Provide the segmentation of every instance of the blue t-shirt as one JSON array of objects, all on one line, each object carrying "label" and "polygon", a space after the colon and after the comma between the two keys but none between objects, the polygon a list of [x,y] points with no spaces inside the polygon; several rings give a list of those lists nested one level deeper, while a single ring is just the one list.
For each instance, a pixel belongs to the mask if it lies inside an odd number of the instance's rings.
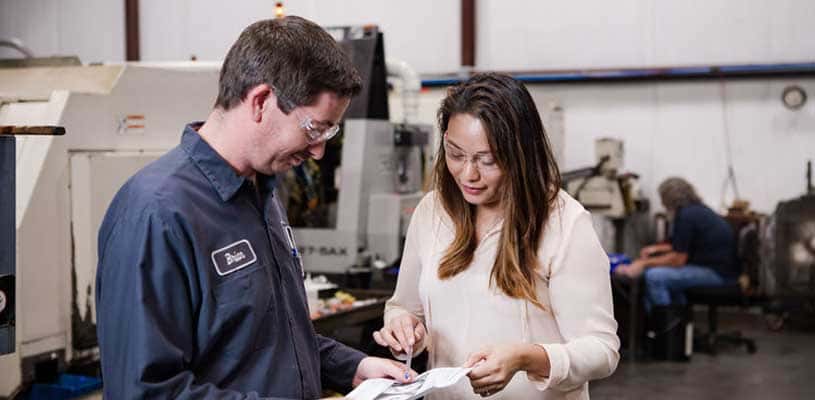
[{"label": "blue t-shirt", "polygon": [[725,278],[732,278],[738,276],[739,272],[735,257],[736,253],[734,233],[730,225],[724,219],[709,208],[702,204],[697,203],[682,207],[677,211],[672,232],[672,246],[675,251],[689,254],[687,264],[709,267]]}]

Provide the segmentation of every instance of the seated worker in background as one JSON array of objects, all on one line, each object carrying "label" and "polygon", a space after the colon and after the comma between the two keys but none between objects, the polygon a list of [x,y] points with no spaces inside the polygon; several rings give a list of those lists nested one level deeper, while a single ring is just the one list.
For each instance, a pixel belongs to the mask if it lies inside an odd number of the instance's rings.
[{"label": "seated worker in background", "polygon": [[434,167],[433,190],[425,196],[415,210],[410,223],[395,293],[386,306],[384,327],[373,335],[376,342],[402,357],[410,347],[414,356],[427,347],[429,367],[473,367],[468,379],[425,396],[429,399],[470,399],[488,396],[498,399],[537,399],[588,398],[588,381],[609,376],[617,367],[619,343],[613,312],[608,259],[593,228],[589,213],[560,187],[559,172],[535,103],[522,83],[504,74],[479,74],[450,89],[438,113],[440,132],[444,132]]},{"label": "seated worker in background", "polygon": [[646,290],[646,307],[649,311],[653,306],[682,305],[686,303],[684,292],[688,288],[698,286],[718,286],[734,281],[738,275],[734,234],[730,225],[719,215],[703,204],[693,187],[682,178],[672,177],[662,182],[658,189],[662,203],[667,211],[672,227],[671,242],[647,246],[641,250],[640,257],[628,265],[620,265],[614,273],[635,277],[644,274]]},{"label": "seated worker in background", "polygon": [[298,17],[259,21],[245,29],[228,53],[221,70],[218,98],[206,121],[186,125],[179,145],[128,180],[112,201],[100,229],[96,298],[99,343],[105,398],[255,399],[259,398],[318,399],[324,383],[343,389],[373,377],[394,377],[403,382],[411,380],[415,372],[406,373],[402,363],[366,355],[315,333],[309,316],[300,260],[292,243],[285,212],[278,203],[275,177],[308,158],[322,158],[326,141],[337,133],[338,125],[353,96],[361,90],[361,79],[349,58],[330,35],[314,23]]}]

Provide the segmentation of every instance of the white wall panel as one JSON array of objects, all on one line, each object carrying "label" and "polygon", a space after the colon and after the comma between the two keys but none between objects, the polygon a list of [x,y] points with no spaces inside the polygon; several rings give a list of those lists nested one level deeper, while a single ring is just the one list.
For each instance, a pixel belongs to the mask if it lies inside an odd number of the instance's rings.
[{"label": "white wall panel", "polygon": [[652,0],[584,1],[555,0],[540,1],[504,0],[481,0],[478,4],[478,66],[484,69],[531,70],[624,67],[677,65],[698,65],[811,61],[815,50],[815,41],[809,39],[815,35],[815,2],[808,0],[715,0],[662,1]]},{"label": "white wall panel", "polygon": [[[420,72],[446,72],[456,69],[460,62],[460,30],[459,3],[455,1],[434,2],[430,0],[420,0],[409,2],[398,2],[367,0],[334,1],[326,0],[285,1],[286,14],[303,16],[325,26],[375,24],[385,33],[385,55],[405,60]],[[212,2],[206,3],[183,0],[168,2],[156,0],[141,0],[142,58],[149,61],[189,59],[190,55],[196,55],[199,60],[221,60],[243,29],[256,20],[274,17],[274,2],[259,0],[250,0],[235,2]]]},{"label": "white wall panel", "polygon": [[650,2],[646,0],[590,1],[551,0],[547,1],[502,0],[482,0],[477,3],[477,64],[480,69],[515,70],[565,69],[601,66],[640,66],[647,62],[647,52],[650,47]]},{"label": "white wall panel", "polygon": [[655,2],[653,19],[654,29],[655,58],[648,63],[652,65],[729,64],[759,62],[770,62],[770,39],[769,30],[774,4],[765,0],[742,1],[735,0],[719,1],[690,0]]},{"label": "white wall panel", "polygon": [[[456,71],[460,64],[461,21],[459,0],[423,0],[403,1],[357,0],[336,1],[330,0],[311,0],[312,10],[304,10],[302,15],[313,19],[323,25],[355,25],[369,23],[378,25],[384,31],[386,56],[398,58],[407,62],[421,73],[438,73]],[[297,2],[291,2],[293,7]]]},{"label": "white wall panel", "polygon": [[[159,1],[155,0],[140,0],[139,22],[140,26],[140,55],[143,60],[151,61],[162,60],[188,60],[195,50],[189,47],[193,39],[189,21],[191,4],[190,0]],[[201,60],[208,60],[206,56],[198,55]],[[220,60],[223,56],[210,58],[214,60]]]},{"label": "white wall panel", "polygon": [[767,10],[770,14],[764,17],[769,19],[769,25],[768,34],[770,38],[768,45],[770,60],[801,60],[812,61],[815,56],[815,27],[812,22],[815,21],[815,1],[807,0],[786,0],[772,1],[766,0],[770,5]]},{"label": "white wall panel", "polygon": [[59,0],[53,2],[58,4],[59,49],[64,54],[75,54],[79,56],[83,63],[113,61],[121,61],[125,59],[125,31],[124,0]]},{"label": "white wall panel", "polygon": [[[0,37],[14,37],[23,41],[26,46],[38,55],[51,55],[59,52],[58,43],[57,14],[57,8],[48,0],[36,0],[24,1],[2,0],[0,4]],[[21,57],[20,53],[10,49],[2,48],[0,52],[0,57]]]},{"label": "white wall panel", "polygon": [[[96,0],[0,0],[0,37],[15,37],[21,39],[28,48],[37,56],[68,55],[77,55],[84,63],[102,61],[120,61],[124,59],[124,1]],[[3,47],[0,51],[0,57],[20,57],[20,53]]]}]

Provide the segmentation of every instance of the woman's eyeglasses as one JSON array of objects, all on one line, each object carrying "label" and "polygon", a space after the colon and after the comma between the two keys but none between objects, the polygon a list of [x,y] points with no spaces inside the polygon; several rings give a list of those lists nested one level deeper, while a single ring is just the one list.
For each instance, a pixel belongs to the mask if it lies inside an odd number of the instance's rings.
[{"label": "woman's eyeglasses", "polygon": [[463,167],[468,162],[472,162],[480,172],[492,172],[498,169],[498,164],[491,154],[479,152],[480,153],[470,154],[462,150],[449,142],[445,137],[444,143],[445,156],[449,165],[456,167]]}]

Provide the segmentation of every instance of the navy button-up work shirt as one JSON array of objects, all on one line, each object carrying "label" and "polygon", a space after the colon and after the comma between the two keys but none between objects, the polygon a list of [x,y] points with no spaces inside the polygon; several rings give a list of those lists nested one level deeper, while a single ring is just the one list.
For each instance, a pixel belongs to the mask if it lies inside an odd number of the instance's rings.
[{"label": "navy button-up work shirt", "polygon": [[99,260],[96,285],[97,319],[105,398],[210,398],[229,399],[271,397],[297,399],[320,398],[322,381],[335,386],[348,387],[364,354],[315,333],[310,320],[299,261],[286,236],[287,219],[274,194],[274,177],[258,176],[257,185],[239,175],[198,135],[193,124],[186,127],[180,145],[133,176],[114,197],[99,231]]},{"label": "navy button-up work shirt", "polygon": [[703,204],[693,203],[678,209],[674,221],[671,242],[674,250],[688,254],[687,264],[689,264],[711,268],[724,278],[736,278],[739,274],[738,265],[735,260],[736,252],[735,236],[731,227],[725,219]]}]

